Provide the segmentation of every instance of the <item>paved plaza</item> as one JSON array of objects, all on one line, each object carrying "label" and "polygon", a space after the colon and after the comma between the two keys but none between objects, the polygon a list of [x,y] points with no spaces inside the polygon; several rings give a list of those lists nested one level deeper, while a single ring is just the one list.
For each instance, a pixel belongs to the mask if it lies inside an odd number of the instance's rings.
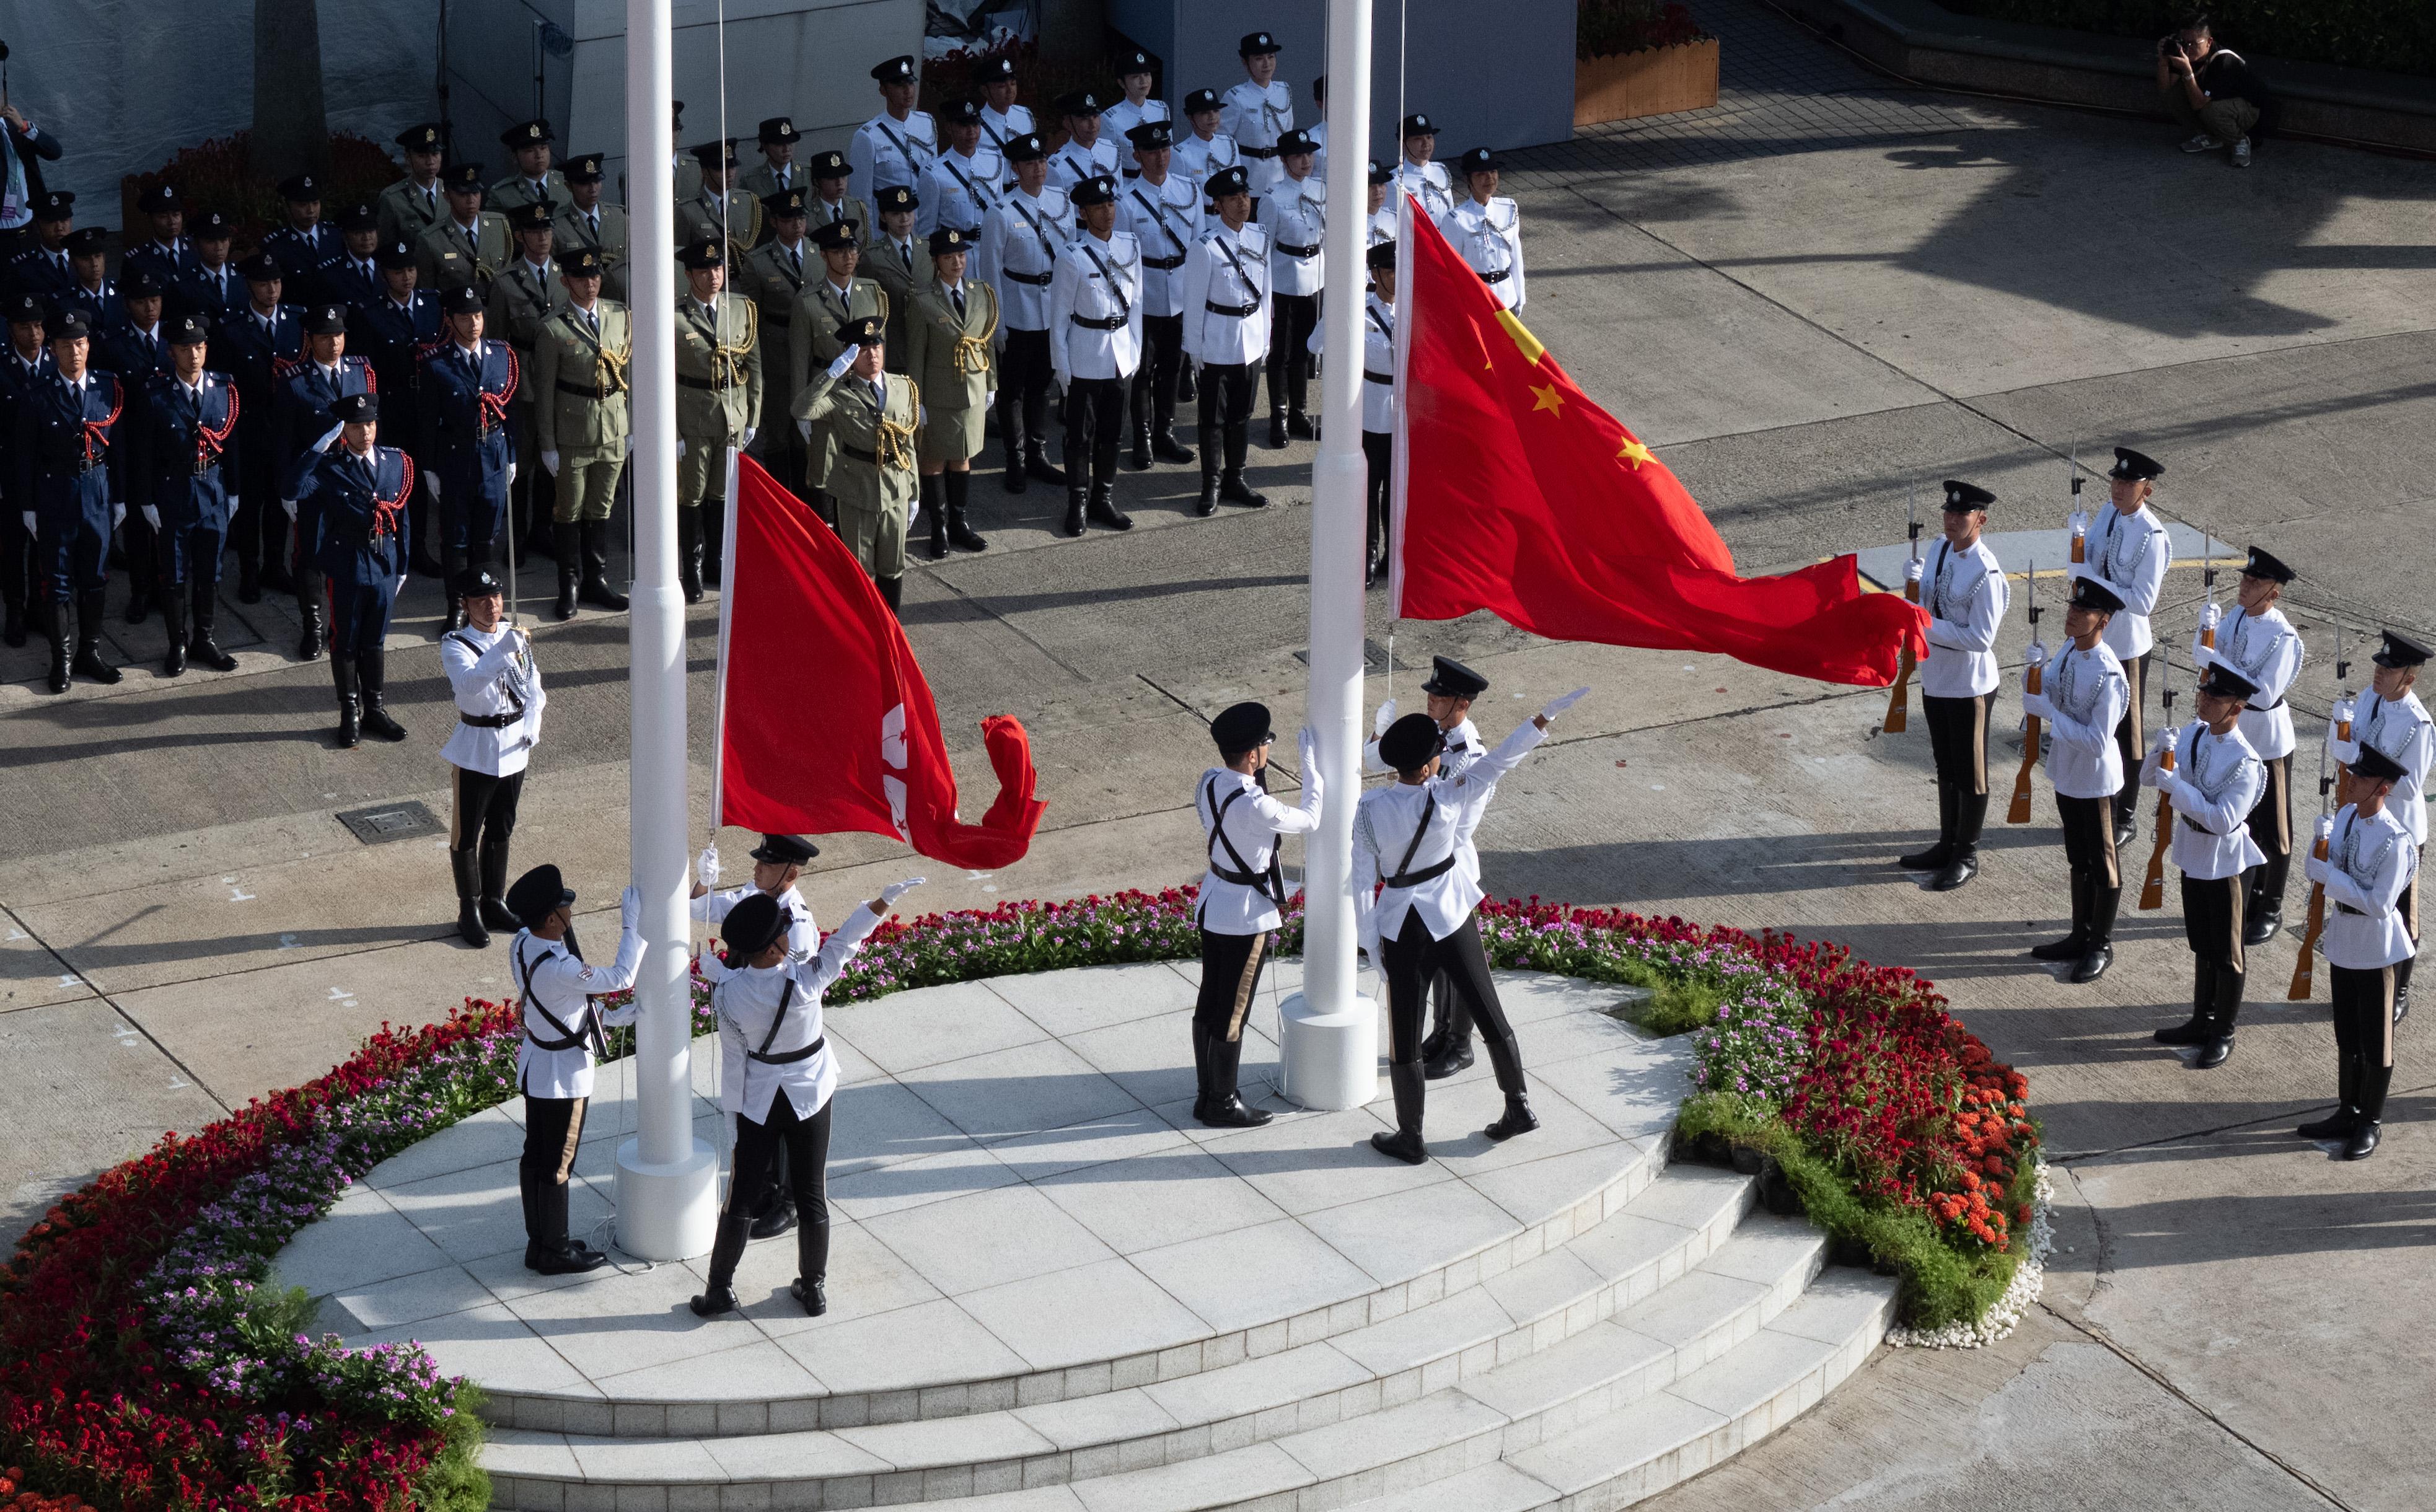
[{"label": "paved plaza", "polygon": [[[1699,13],[1725,39],[1719,107],[1513,155],[1531,269],[1528,322],[1581,384],[1679,472],[1750,573],[1901,540],[1906,495],[1960,476],[1999,493],[1994,530],[2061,526],[2067,461],[2126,441],[2167,461],[2163,513],[2217,538],[2268,545],[2302,572],[2288,599],[2311,658],[2294,704],[2308,742],[2331,699],[2334,641],[2382,622],[2429,634],[2427,521],[2436,470],[2436,167],[2271,138],[2247,175],[2173,151],[2170,126],[1889,87],[1754,0],[1711,0]],[[1984,877],[1958,895],[1925,895],[1890,859],[1919,843],[1934,811],[1925,731],[1878,736],[1885,694],[1821,687],[1724,661],[1540,642],[1489,621],[1393,625],[1374,597],[1372,696],[1412,698],[1430,652],[1457,653],[1494,680],[1477,718],[1491,740],[1557,691],[1596,689],[1505,784],[1479,837],[1490,889],[1806,932],[1935,978],[1974,1029],[2026,1072],[2057,1164],[2060,1238],[2043,1307],[1991,1350],[1880,1353],[1813,1413],[1651,1506],[2414,1508],[2435,1481],[2436,1195],[2436,1069],[2417,1015],[2402,1028],[2385,1144],[2370,1162],[2338,1164],[2288,1131],[2331,1099],[2335,1062],[2323,1005],[2286,1005],[2290,937],[2256,949],[2238,1050],[2203,1075],[2147,1037],[2183,1014],[2190,979],[2177,912],[2124,914],[2117,966],[2097,986],[2068,987],[2021,953],[2058,930],[2066,884],[2045,785],[2033,826],[1992,830]],[[440,599],[413,583],[395,632],[391,701],[414,740],[336,753],[328,668],[290,662],[294,620],[279,605],[230,606],[240,672],[157,679],[158,625],[111,628],[131,668],[120,686],[43,698],[35,650],[0,652],[0,763],[12,802],[0,872],[0,1051],[10,1069],[0,1213],[12,1233],[58,1193],[157,1138],[324,1069],[383,1020],[418,1021],[505,986],[504,954],[459,946],[446,865],[432,833],[365,844],[333,816],[422,803],[444,825],[447,699],[429,637]],[[987,784],[977,721],[1015,711],[1031,730],[1048,812],[1029,858],[1002,874],[933,874],[924,909],[1185,882],[1201,865],[1189,794],[1216,709],[1257,697],[1297,724],[1306,669],[1309,447],[1253,453],[1254,479],[1280,507],[1192,519],[1190,471],[1124,475],[1130,535],[1052,536],[1063,496],[974,489],[989,552],[914,569],[904,613],[966,781]],[[612,905],[627,868],[625,619],[593,613],[536,635],[552,699],[516,855],[564,865],[588,910]],[[827,839],[805,892],[826,924],[908,867],[893,842]],[[690,617],[696,826],[706,797],[714,604]],[[2158,629],[2183,667],[2201,583],[2176,570]],[[2010,670],[1992,764],[2010,776],[2018,707]],[[2026,634],[2016,613],[2000,650],[2017,669]],[[547,564],[523,577],[526,610],[544,598]]]}]

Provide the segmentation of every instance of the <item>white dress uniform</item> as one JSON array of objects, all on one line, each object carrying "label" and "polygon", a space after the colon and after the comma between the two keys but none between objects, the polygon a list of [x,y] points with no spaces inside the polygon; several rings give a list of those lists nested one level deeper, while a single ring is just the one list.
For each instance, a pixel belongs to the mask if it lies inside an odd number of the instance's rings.
[{"label": "white dress uniform", "polygon": [[923,240],[944,224],[963,232],[968,239],[977,240],[986,217],[1003,198],[1006,168],[1002,158],[995,150],[983,146],[969,158],[951,149],[941,154],[928,168],[917,211],[916,231]]},{"label": "white dress uniform", "polygon": [[[1408,159],[1400,159],[1390,187],[1396,194],[1410,194],[1418,201],[1420,212],[1428,217],[1434,224],[1455,208],[1449,172],[1443,164],[1434,160],[1424,165],[1415,165]],[[1393,235],[1394,193],[1383,208],[1389,216],[1389,236]]]},{"label": "white dress uniform", "polygon": [[2175,734],[2176,771],[2162,773],[2155,751],[2143,759],[2139,786],[2166,791],[2180,821],[2175,825],[2170,853],[2175,865],[2187,877],[2214,880],[2237,876],[2266,859],[2248,832],[2247,819],[2265,787],[2265,767],[2236,728],[2222,738],[2215,735],[2195,720]]},{"label": "white dress uniform", "polygon": [[1486,205],[1469,199],[1437,217],[1437,227],[1467,264],[1479,273],[1505,309],[1521,310],[1525,303],[1524,266],[1519,229],[1519,207],[1511,198],[1494,196]]},{"label": "white dress uniform", "polygon": [[1234,139],[1222,131],[1206,138],[1190,133],[1175,141],[1172,148],[1172,171],[1186,178],[1197,195],[1206,200],[1206,183],[1212,175],[1244,161]]},{"label": "white dress uniform", "polygon": [[1007,144],[1015,138],[1035,132],[1037,129],[1033,113],[1025,106],[1018,103],[1002,113],[984,103],[980,110],[983,147],[1002,159]]},{"label": "white dress uniform", "polygon": [[1213,933],[1238,935],[1275,931],[1282,926],[1279,904],[1262,886],[1242,883],[1219,875],[1221,866],[1237,876],[1266,878],[1281,836],[1314,832],[1319,818],[1320,790],[1315,781],[1304,784],[1298,806],[1290,807],[1266,791],[1253,777],[1227,768],[1209,768],[1197,781],[1193,803],[1207,839],[1209,868],[1200,884],[1195,910],[1196,925]]},{"label": "white dress uniform", "polygon": [[2313,880],[2323,880],[2328,909],[2319,944],[2330,965],[2352,970],[2375,971],[2411,959],[2417,949],[2397,906],[2402,895],[2415,878],[2420,849],[2393,809],[2390,799],[2376,816],[2361,817],[2356,806],[2347,805],[2336,818],[2326,861],[2318,861],[2313,851],[2306,870]]},{"label": "white dress uniform", "polygon": [[2362,739],[2405,768],[2387,798],[2384,811],[2392,815],[2410,833],[2413,846],[2425,845],[2427,837],[2426,786],[2436,752],[2436,728],[2414,690],[2397,701],[2383,700],[2372,690],[2360,696],[2355,710],[2353,741],[2328,741],[2331,754],[2345,766],[2358,761]]},{"label": "white dress uniform", "polygon": [[869,204],[878,189],[897,183],[919,187],[925,170],[939,154],[937,129],[931,114],[915,109],[901,122],[883,112],[859,129],[846,150],[850,173],[847,191]]},{"label": "white dress uniform", "polygon": [[[1499,780],[1546,738],[1536,722],[1524,721],[1493,751],[1475,759],[1458,776],[1440,775],[1418,785],[1399,783],[1363,794],[1353,824],[1353,889],[1360,913],[1359,937],[1374,962],[1380,961],[1381,941],[1399,937],[1408,913],[1418,911],[1433,938],[1443,939],[1462,925],[1485,896],[1472,868],[1461,863]],[[1424,871],[1450,858],[1457,864],[1410,888],[1387,888],[1365,908],[1378,883],[1393,870]]]},{"label": "white dress uniform", "polygon": [[[858,908],[815,953],[768,968],[730,967],[719,954],[703,955],[700,968],[710,984],[721,1041],[721,1105],[722,1112],[766,1123],[775,1096],[783,1091],[798,1120],[809,1120],[828,1103],[840,1077],[836,1054],[825,1045],[822,996],[882,920],[866,906]],[[813,1053],[792,1060],[783,1057],[817,1044]]]},{"label": "white dress uniform", "polygon": [[1100,176],[1117,177],[1121,168],[1121,155],[1105,129],[1088,149],[1072,138],[1049,158],[1048,183],[1068,191],[1086,179]]},{"label": "white dress uniform", "polygon": [[[1062,388],[1070,379],[1128,379],[1139,367],[1142,357],[1143,270],[1140,245],[1130,234],[1114,231],[1105,243],[1087,231],[1074,238],[1058,259],[1050,294],[1048,326],[1053,369]],[[1100,326],[1118,322],[1112,329]]]},{"label": "white dress uniform", "polygon": [[1390,201],[1369,216],[1366,231],[1366,247],[1398,239],[1398,217],[1394,204]]},{"label": "white dress uniform", "polygon": [[1240,231],[1229,231],[1222,221],[1213,221],[1201,240],[1191,249],[1185,265],[1183,348],[1186,356],[1198,363],[1259,365],[1265,359],[1269,340],[1269,312],[1266,233],[1248,221]]},{"label": "white dress uniform", "polygon": [[1270,234],[1270,264],[1273,293],[1287,295],[1315,295],[1325,287],[1323,254],[1326,220],[1326,185],[1314,175],[1296,181],[1281,176],[1258,204],[1256,219]]},{"label": "white dress uniform", "polygon": [[516,1057],[517,1086],[526,1096],[542,1099],[583,1100],[592,1096],[595,1057],[605,1052],[604,1027],[631,1025],[637,1019],[640,1004],[635,999],[616,1010],[602,1010],[593,999],[625,990],[634,984],[644,948],[629,904],[617,957],[605,967],[580,960],[560,941],[545,940],[520,930],[510,947],[511,981],[520,998],[522,1035]]},{"label": "white dress uniform", "polygon": [[2262,616],[2253,616],[2237,605],[2218,626],[2218,646],[2212,652],[2201,647],[2196,630],[2191,644],[2192,664],[2202,670],[2211,664],[2225,664],[2259,689],[2238,717],[2238,729],[2262,759],[2271,760],[2290,755],[2297,745],[2288,698],[2304,665],[2306,653],[2301,635],[2277,607]]},{"label": "white dress uniform", "polygon": [[1125,184],[1118,199],[1117,231],[1134,237],[1142,251],[1144,315],[1170,318],[1183,311],[1183,269],[1189,252],[1199,238],[1202,220],[1199,191],[1193,183],[1173,171],[1157,185],[1139,177]]},{"label": "white dress uniform", "polygon": [[2097,513],[2087,537],[2084,562],[2068,566],[2068,577],[2097,577],[2123,602],[2124,608],[2112,617],[2102,637],[2126,664],[2149,652],[2153,644],[2150,617],[2169,566],[2172,548],[2167,531],[2152,509],[2145,507],[2127,517],[2110,504]]},{"label": "white dress uniform", "polygon": [[[786,920],[786,936],[791,959],[806,959],[819,947],[820,937],[812,911],[792,884],[774,896]],[[688,900],[689,917],[716,929],[738,903],[760,890],[749,884],[722,890],[714,890]]]},{"label": "white dress uniform", "polygon": [[538,739],[547,696],[536,663],[521,652],[521,639],[502,620],[496,629],[486,633],[469,625],[448,633],[442,640],[441,656],[460,719],[440,753],[444,760],[461,769],[499,778],[523,771]]},{"label": "white dress uniform", "polygon": [[1103,113],[1102,142],[1113,142],[1117,150],[1122,176],[1127,181],[1139,178],[1140,172],[1129,133],[1134,127],[1150,122],[1174,122],[1172,111],[1165,101],[1150,96],[1138,105],[1128,99],[1121,99]]},{"label": "white dress uniform", "polygon": [[2024,712],[2045,720],[2055,739],[2046,762],[2051,782],[2059,795],[2078,799],[2110,797],[2121,790],[2124,776],[2121,756],[2113,734],[2130,702],[2129,683],[2120,663],[2101,639],[2086,652],[2069,643],[2044,667],[2040,693],[2024,692]]},{"label": "white dress uniform", "polygon": [[1918,669],[1923,697],[1972,698],[1995,690],[1999,677],[1994,637],[2010,604],[2010,585],[1992,549],[1982,541],[1964,551],[1956,551],[1949,541],[1940,540],[1923,562],[1921,601],[1931,618],[1925,633],[1931,652]]},{"label": "white dress uniform", "polygon": [[972,276],[994,285],[999,294],[1002,327],[1011,330],[1045,331],[1049,324],[1049,300],[1059,255],[1074,235],[1074,217],[1065,189],[1045,185],[1036,199],[1018,188],[1010,191],[985,219]]},{"label": "white dress uniform", "polygon": [[[1459,776],[1488,753],[1474,723],[1468,716],[1453,730],[1445,732],[1440,756],[1439,781]],[[1477,883],[1480,874],[1479,859],[1470,834],[1463,835],[1456,856],[1458,869],[1466,872]],[[1378,752],[1379,741],[1375,737],[1364,746],[1364,771],[1373,773],[1391,773],[1395,771],[1380,758]]]},{"label": "white dress uniform", "polygon": [[1247,166],[1251,194],[1257,198],[1265,194],[1284,173],[1276,149],[1279,137],[1295,127],[1293,91],[1283,80],[1274,79],[1264,89],[1246,78],[1222,96],[1220,130],[1232,138]]}]

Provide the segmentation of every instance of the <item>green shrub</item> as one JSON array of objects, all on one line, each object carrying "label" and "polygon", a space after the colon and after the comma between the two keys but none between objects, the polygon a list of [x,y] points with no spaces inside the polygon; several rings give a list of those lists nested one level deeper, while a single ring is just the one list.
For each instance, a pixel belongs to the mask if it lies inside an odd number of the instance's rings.
[{"label": "green shrub", "polygon": [[1577,59],[1588,59],[1687,43],[1706,37],[1684,5],[1668,0],[1579,0],[1576,41]]},{"label": "green shrub", "polygon": [[2436,7],[2427,0],[2225,0],[2202,7],[2188,0],[1938,0],[1946,9],[1967,15],[2144,39],[2161,38],[2202,8],[2211,15],[2214,33],[2221,43],[2237,51],[2390,72],[2436,76]]},{"label": "green shrub", "polygon": [[491,1498],[490,1479],[477,1458],[484,1436],[480,1410],[484,1398],[479,1388],[469,1382],[461,1384],[454,1403],[454,1415],[442,1424],[443,1448],[416,1485],[415,1512],[487,1512]]}]

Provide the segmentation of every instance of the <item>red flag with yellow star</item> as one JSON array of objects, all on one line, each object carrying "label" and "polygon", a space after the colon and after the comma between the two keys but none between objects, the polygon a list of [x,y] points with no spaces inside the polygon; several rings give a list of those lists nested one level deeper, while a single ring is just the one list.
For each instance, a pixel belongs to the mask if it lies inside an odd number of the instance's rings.
[{"label": "red flag with yellow star", "polygon": [[1880,686],[1892,683],[1904,644],[1925,656],[1925,614],[1898,595],[1864,592],[1851,554],[1779,577],[1741,578],[1713,524],[1673,474],[1631,431],[1590,400],[1418,210],[1409,202],[1399,270],[1401,332],[1396,588],[1401,617],[1449,620],[1485,608],[1519,628],[1555,639],[1721,653],[1758,666],[1828,682]]}]

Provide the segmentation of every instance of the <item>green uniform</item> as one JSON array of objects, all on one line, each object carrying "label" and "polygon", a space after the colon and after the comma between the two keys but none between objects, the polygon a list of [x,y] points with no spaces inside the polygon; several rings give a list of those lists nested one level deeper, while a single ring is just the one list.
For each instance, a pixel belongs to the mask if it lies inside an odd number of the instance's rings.
[{"label": "green uniform", "polygon": [[932,262],[926,243],[914,238],[901,245],[882,235],[864,243],[858,272],[879,284],[888,298],[889,321],[885,334],[887,372],[910,373],[905,348],[907,313],[916,293],[930,287],[933,282]]},{"label": "green uniform", "polygon": [[602,298],[594,304],[598,332],[573,305],[564,303],[537,332],[533,355],[534,381],[526,388],[535,395],[535,426],[539,450],[559,453],[553,521],[560,524],[608,519],[630,442],[630,406],[628,370],[632,346],[631,318],[624,305]]},{"label": "green uniform", "polygon": [[[527,180],[519,173],[500,180],[492,184],[486,195],[485,207],[508,215],[537,200]],[[547,173],[542,194],[553,212],[571,203],[571,196],[563,172],[554,166]]]},{"label": "green uniform", "polygon": [[698,508],[707,496],[723,496],[726,448],[742,444],[745,432],[754,428],[761,408],[764,382],[764,356],[754,302],[728,290],[719,294],[716,321],[688,291],[678,301],[676,324],[677,432],[686,449],[678,463],[679,508]]},{"label": "green uniform", "polygon": [[916,386],[903,375],[882,374],[886,396],[884,409],[870,382],[850,374],[832,379],[825,368],[794,404],[794,414],[827,431],[835,439],[837,457],[826,486],[837,501],[837,532],[877,580],[900,579],[905,572],[907,533],[919,487],[914,446],[921,401]]},{"label": "green uniform", "polygon": [[808,193],[806,200],[808,216],[808,235],[826,225],[841,220],[851,220],[857,228],[858,235],[869,235],[876,232],[876,224],[863,200],[859,197],[845,195],[833,204],[817,197],[817,193]]},{"label": "green uniform", "polygon": [[704,186],[700,162],[689,153],[680,152],[672,157],[672,195],[674,201],[680,203],[698,195]]},{"label": "green uniform", "polygon": [[417,246],[430,228],[449,217],[445,193],[435,180],[427,194],[409,176],[386,187],[378,198],[376,208],[381,243],[386,248],[402,242],[409,247]]},{"label": "green uniform", "polygon": [[[536,341],[544,322],[566,296],[555,261],[538,274],[520,255],[504,266],[492,282],[485,308],[485,337],[506,342],[514,352],[521,370],[530,374],[534,369]],[[513,402],[519,477],[540,487],[538,430],[533,418],[541,386],[522,382]]]},{"label": "green uniform", "polygon": [[561,206],[553,220],[555,254],[563,257],[578,250],[590,250],[600,256],[603,269],[602,297],[623,301],[626,296],[629,229],[627,211],[604,201],[596,206],[597,218],[569,205]]},{"label": "green uniform", "polygon": [[[774,170],[765,158],[740,171],[736,182],[739,187],[759,201],[782,191]],[[783,188],[802,191],[809,199],[812,193],[811,183],[804,164],[792,164],[788,183]],[[764,244],[775,235],[766,220],[757,243]]]},{"label": "green uniform", "polygon": [[[849,291],[842,296],[823,267],[807,283],[797,299],[791,322],[787,391],[791,408],[798,403],[809,385],[833,361],[843,347],[836,335],[837,326],[848,320],[871,315],[886,320],[890,303],[879,285],[860,274],[853,279]],[[816,423],[808,441],[808,487],[823,489],[836,451],[824,426]],[[795,416],[803,419],[800,408],[792,408]]]},{"label": "green uniform", "polygon": [[470,232],[446,217],[426,233],[417,249],[420,286],[437,294],[470,286],[487,301],[494,277],[515,254],[505,216],[486,210],[478,213],[476,227]]},{"label": "green uniform", "polygon": [[967,461],[982,453],[989,400],[999,386],[999,359],[994,339],[1000,320],[995,287],[968,277],[962,284],[966,311],[960,320],[947,290],[935,282],[915,296],[905,317],[907,372],[925,397],[926,414],[920,432],[919,453],[924,461]]},{"label": "green uniform", "polygon": [[[809,281],[822,278],[826,269],[819,252],[806,237],[791,251],[774,238],[747,253],[742,287],[757,303],[762,330],[774,349],[792,358],[792,327],[796,301]],[[795,390],[782,380],[766,382],[758,447],[776,477],[792,488],[803,478],[802,446],[789,410]]]},{"label": "green uniform", "polygon": [[674,220],[679,247],[707,238],[717,240],[725,235],[732,276],[741,275],[743,252],[759,241],[764,213],[758,200],[740,188],[727,191],[724,233],[719,200],[705,187],[674,204]]}]

